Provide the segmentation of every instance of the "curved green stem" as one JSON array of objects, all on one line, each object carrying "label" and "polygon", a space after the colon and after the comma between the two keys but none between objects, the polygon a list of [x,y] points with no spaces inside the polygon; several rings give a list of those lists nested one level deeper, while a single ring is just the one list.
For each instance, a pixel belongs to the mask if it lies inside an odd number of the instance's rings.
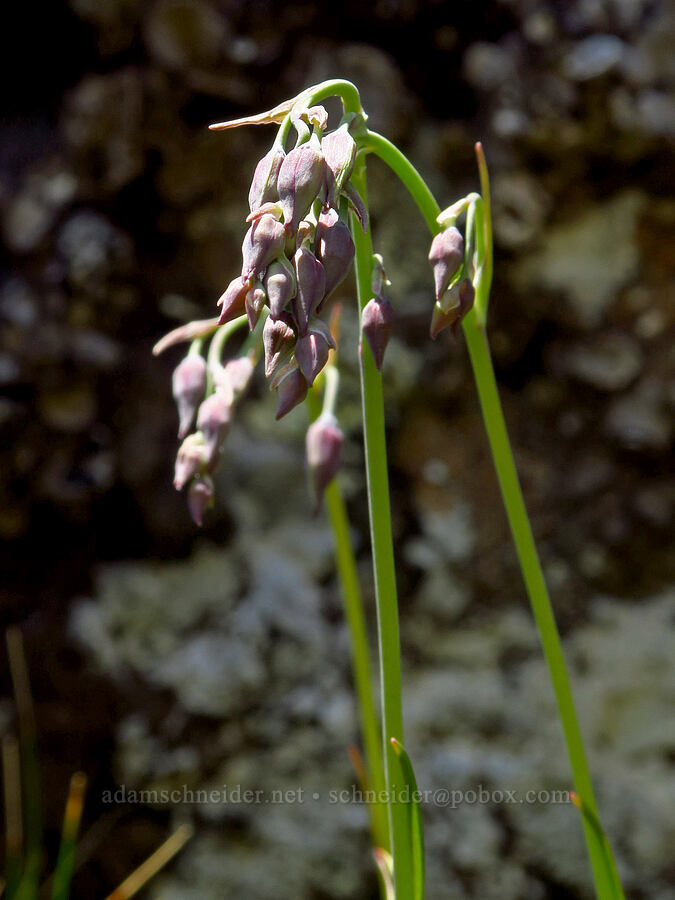
[{"label": "curved green stem", "polygon": [[[557,626],[526,509],[508,436],[484,327],[475,308],[464,319],[463,326],[478,391],[483,416],[502,495],[525,584],[539,633],[555,694],[576,790],[586,808],[597,817],[597,806]],[[363,147],[379,156],[399,177],[417,204],[433,235],[441,229],[436,220],[441,210],[427,185],[410,161],[390,141],[370,131],[361,141]],[[597,895],[601,900],[616,897],[615,890],[607,875],[606,849],[586,818],[582,819]],[[487,257],[491,255],[491,231],[484,221],[483,238]],[[483,191],[487,184],[487,171],[479,149],[478,155]],[[489,190],[484,198],[482,213],[486,220],[489,216]],[[489,292],[492,260],[483,276],[484,284]],[[481,312],[487,308],[485,299]]]}]

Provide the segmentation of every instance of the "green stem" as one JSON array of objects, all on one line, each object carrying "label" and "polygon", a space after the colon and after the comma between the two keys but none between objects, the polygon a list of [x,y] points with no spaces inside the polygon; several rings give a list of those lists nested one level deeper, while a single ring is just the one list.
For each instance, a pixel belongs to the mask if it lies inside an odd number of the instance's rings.
[{"label": "green stem", "polygon": [[[382,381],[368,344],[363,341],[360,361],[366,466],[376,602],[381,684],[383,753],[388,803],[390,842],[393,861],[396,900],[411,900],[413,883],[411,838],[405,802],[397,802],[397,793],[405,781],[391,740],[392,736],[404,745],[402,707],[400,646],[395,564],[391,523]],[[356,217],[352,213],[351,220],[355,251],[357,292],[361,312],[370,299],[373,249],[370,231],[364,234]],[[365,160],[362,156],[357,162],[351,180],[367,206],[367,191]]]},{"label": "green stem", "polygon": [[[463,328],[467,342],[490,446],[512,534],[529,598],[537,625],[555,694],[576,790],[586,808],[597,817],[597,807],[559,635],[530,525],[504,420],[485,330],[473,309],[464,319]],[[426,184],[415,168],[395,146],[379,135],[369,132],[361,142],[363,147],[379,156],[399,177],[417,204],[433,235],[441,229],[435,219],[441,211]],[[582,819],[597,895],[602,900],[614,896],[614,889],[607,877],[606,851],[594,830]],[[479,150],[479,164],[482,182],[487,182],[486,170]],[[486,226],[484,237],[487,253],[491,244],[491,233]],[[483,216],[489,217],[489,192],[484,199]],[[484,277],[488,291],[492,273],[490,264]]]}]

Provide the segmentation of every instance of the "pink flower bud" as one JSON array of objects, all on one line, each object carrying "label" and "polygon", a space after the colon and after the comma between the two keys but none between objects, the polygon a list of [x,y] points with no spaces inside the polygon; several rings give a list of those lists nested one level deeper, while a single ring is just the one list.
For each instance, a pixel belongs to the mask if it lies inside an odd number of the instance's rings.
[{"label": "pink flower bud", "polygon": [[305,216],[324,186],[326,166],[318,139],[313,136],[309,141],[290,151],[284,159],[279,172],[277,185],[287,231],[294,236],[300,222]]},{"label": "pink flower bud", "polygon": [[247,281],[253,278],[262,276],[267,265],[284,252],[285,241],[286,237],[283,224],[277,220],[273,214],[267,212],[254,221],[244,237],[242,248],[243,265],[242,270],[242,280]]},{"label": "pink flower bud", "polygon": [[435,286],[436,300],[439,301],[461,266],[464,255],[464,239],[456,227],[452,226],[437,234],[433,239],[428,257],[433,267]]},{"label": "pink flower bud", "polygon": [[329,210],[320,215],[317,227],[315,244],[317,255],[325,270],[325,299],[327,300],[338,285],[344,280],[350,269],[354,256],[355,249],[349,228],[340,221],[335,210]]},{"label": "pink flower bud", "polygon": [[341,191],[343,186],[351,176],[356,155],[356,143],[349,131],[349,124],[345,123],[333,132],[323,137],[321,146],[327,166],[332,172],[335,178],[337,193]]},{"label": "pink flower bud", "polygon": [[[468,279],[463,279],[459,284],[454,286],[442,296],[441,302],[437,301],[434,306],[430,331],[430,338],[435,339],[439,333],[447,327],[451,328],[453,337],[457,337],[459,327],[463,318],[472,307],[474,302],[475,292],[472,282]],[[456,302],[452,305],[448,302],[451,297]]]},{"label": "pink flower bud", "polygon": [[292,305],[294,318],[298,326],[300,335],[306,332],[310,319],[324,297],[326,280],[324,267],[307,247],[301,247],[296,252],[293,259],[297,281],[297,294]]},{"label": "pink flower bud", "polygon": [[231,397],[231,403],[236,402],[242,395],[248,387],[255,369],[253,361],[249,356],[241,356],[229,360],[214,373],[214,381],[216,392]]},{"label": "pink flower bud", "polygon": [[393,320],[393,308],[390,302],[384,297],[375,297],[370,300],[363,309],[361,320],[362,331],[368,342],[378,371],[381,371],[385,351],[391,335]]},{"label": "pink flower bud", "polygon": [[220,317],[217,323],[220,325],[233,319],[240,315],[244,312],[246,295],[250,286],[239,276],[230,282],[226,290],[218,300],[217,305],[221,307]]},{"label": "pink flower bud", "polygon": [[204,396],[207,382],[207,368],[205,360],[199,354],[188,354],[174,371],[172,379],[172,392],[178,408],[179,420],[178,436],[182,439],[189,431],[194,419],[198,407]]},{"label": "pink flower bud", "polygon": [[265,368],[265,374],[267,378],[271,378],[280,366],[289,361],[294,348],[296,336],[291,324],[290,317],[285,314],[275,320],[270,315],[265,322],[263,330],[263,337]]},{"label": "pink flower bud", "polygon": [[207,475],[203,475],[193,480],[190,484],[187,498],[188,508],[191,518],[198,527],[202,527],[204,514],[213,504],[214,487],[212,479]]},{"label": "pink flower bud", "polygon": [[278,404],[275,420],[279,420],[304,400],[307,395],[308,389],[308,385],[306,380],[298,368],[293,367],[285,377],[281,380],[276,389],[277,390]]},{"label": "pink flower bud", "polygon": [[175,488],[180,491],[194,476],[203,472],[206,464],[206,458],[203,437],[200,433],[194,433],[185,438],[178,451],[175,464],[174,483]]},{"label": "pink flower bud", "polygon": [[277,180],[280,168],[285,156],[284,148],[275,144],[257,164],[253,177],[249,193],[249,207],[251,211],[258,209],[263,203],[272,202],[278,199]]},{"label": "pink flower bud", "polygon": [[271,318],[279,318],[289,302],[296,295],[296,277],[294,268],[284,255],[271,263],[268,267],[263,282],[267,295],[270,311]]},{"label": "pink flower bud", "polygon": [[257,282],[246,294],[245,308],[247,313],[250,331],[253,331],[258,321],[263,308],[267,299],[267,296],[261,282]]},{"label": "pink flower bud", "polygon": [[346,198],[350,207],[355,214],[361,226],[364,233],[368,232],[369,218],[368,211],[363,200],[357,190],[350,182],[346,182],[343,187],[342,192]]},{"label": "pink flower bud", "polygon": [[306,437],[306,453],[312,489],[317,510],[327,486],[335,476],[340,466],[342,449],[344,438],[342,433],[334,416],[329,413],[322,413],[317,420],[310,425]]},{"label": "pink flower bud", "polygon": [[212,469],[217,461],[220,447],[226,436],[230,425],[232,413],[232,396],[227,392],[216,391],[203,401],[199,408],[197,419],[197,427],[203,436],[207,468]]},{"label": "pink flower bud", "polygon": [[294,351],[296,361],[307,382],[311,386],[318,374],[322,371],[328,360],[329,352],[329,346],[323,333],[310,330],[303,336],[298,339]]}]

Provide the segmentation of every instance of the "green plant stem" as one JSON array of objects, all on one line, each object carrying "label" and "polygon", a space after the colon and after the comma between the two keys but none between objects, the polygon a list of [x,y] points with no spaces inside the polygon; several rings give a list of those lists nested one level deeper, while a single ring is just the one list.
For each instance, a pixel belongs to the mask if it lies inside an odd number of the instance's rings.
[{"label": "green plant stem", "polygon": [[[394,869],[394,880],[397,900],[411,900],[413,887],[412,874],[412,847],[406,805],[397,801],[396,791],[401,789],[404,781],[399,762],[391,742],[392,737],[404,744],[403,729],[399,622],[389,492],[382,380],[367,342],[363,341],[360,362],[367,483],[376,600],[382,706],[383,755],[388,801],[390,843]],[[355,251],[356,280],[360,312],[370,300],[373,250],[370,231],[364,234],[356,217],[352,213],[351,220]],[[367,188],[364,159],[362,155],[356,163],[351,181],[367,206]]]},{"label": "green plant stem", "polygon": [[[379,724],[372,688],[371,660],[363,602],[349,527],[347,510],[338,481],[334,479],[328,486],[325,493],[325,499],[334,538],[336,564],[340,582],[346,620],[349,628],[353,675],[367,772],[372,789],[376,792],[376,801],[368,805],[374,846],[389,850],[389,841],[386,805],[379,799],[386,788],[380,743]],[[308,408],[312,422],[318,417],[322,410],[315,391],[311,389],[307,398]],[[334,370],[329,366],[325,376]],[[328,405],[325,396],[323,410]],[[327,383],[326,392],[331,386]]]},{"label": "green plant stem", "polygon": [[[483,416],[503,499],[526,587],[538,629],[555,694],[576,790],[588,810],[597,817],[597,807],[559,635],[520,486],[500,401],[485,330],[473,311],[464,319],[463,326],[476,382]],[[379,156],[399,177],[417,204],[432,234],[441,230],[436,221],[440,209],[426,184],[415,168],[397,148],[382,136],[370,132],[361,142],[363,147]],[[597,835],[583,818],[583,825],[597,893],[601,900],[614,896],[604,859],[605,851]],[[490,213],[486,202],[485,215]]]}]

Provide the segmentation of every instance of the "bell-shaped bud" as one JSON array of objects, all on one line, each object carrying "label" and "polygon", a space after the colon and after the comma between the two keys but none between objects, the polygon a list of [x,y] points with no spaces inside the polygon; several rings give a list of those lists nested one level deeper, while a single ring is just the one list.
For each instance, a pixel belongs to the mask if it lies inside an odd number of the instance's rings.
[{"label": "bell-shaped bud", "polygon": [[381,371],[385,351],[391,335],[393,320],[393,306],[384,296],[372,298],[364,307],[361,317],[361,328],[373,355],[377,370]]},{"label": "bell-shaped bud", "polygon": [[224,366],[219,366],[213,376],[216,392],[230,398],[231,403],[236,402],[246,390],[251,380],[255,367],[253,360],[247,355],[228,360]]},{"label": "bell-shaped bud", "polygon": [[321,213],[317,227],[315,244],[317,255],[325,270],[325,299],[327,300],[335,289],[344,279],[348,273],[352,264],[355,250],[353,240],[349,229],[339,218],[335,210],[331,209]]},{"label": "bell-shaped bud", "polygon": [[275,144],[257,164],[253,177],[248,197],[250,210],[254,211],[267,202],[273,202],[278,198],[277,183],[278,174],[285,155],[283,147]]},{"label": "bell-shaped bud", "polygon": [[296,251],[293,261],[295,269],[297,282],[297,293],[292,305],[293,314],[301,336],[306,332],[311,317],[319,305],[325,294],[326,277],[323,265],[308,248],[303,246]]},{"label": "bell-shaped bud", "polygon": [[355,187],[349,181],[345,183],[342,192],[348,202],[351,209],[356,216],[365,234],[369,226],[369,217],[367,208],[363,200]]},{"label": "bell-shaped bud", "polygon": [[299,369],[294,366],[290,370],[279,383],[276,389],[278,402],[275,420],[279,420],[299,404],[306,398],[308,390],[308,385],[306,380]]},{"label": "bell-shaped bud", "polygon": [[281,256],[268,266],[263,282],[264,287],[267,294],[271,317],[275,319],[279,318],[289,302],[296,295],[296,277],[294,268],[285,256]]},{"label": "bell-shaped bud", "polygon": [[206,465],[206,456],[203,437],[201,433],[197,432],[187,436],[181,445],[178,451],[175,464],[174,481],[175,488],[180,491],[194,476],[202,473]]},{"label": "bell-shaped bud", "polygon": [[263,337],[265,372],[266,378],[271,378],[279,367],[289,362],[295,345],[296,336],[292,326],[290,316],[283,314],[275,320],[270,316],[266,319],[263,330]]},{"label": "bell-shaped bud", "polygon": [[277,184],[287,232],[294,236],[300,222],[306,215],[324,186],[326,166],[318,139],[314,135],[309,141],[290,151],[285,158],[280,169]]},{"label": "bell-shaped bud", "polygon": [[310,425],[306,437],[306,453],[311,485],[316,507],[318,508],[326,488],[339,470],[344,439],[343,435],[334,416],[329,413],[322,413],[317,420]]},{"label": "bell-shaped bud", "polygon": [[245,235],[242,247],[243,266],[242,271],[242,279],[245,281],[262,276],[267,265],[283,253],[286,238],[283,224],[271,213],[265,213],[254,221]]},{"label": "bell-shaped bud", "polygon": [[435,301],[430,330],[430,338],[435,339],[439,333],[449,326],[452,330],[453,336],[457,337],[459,327],[463,318],[473,306],[475,292],[472,282],[468,279],[463,279],[460,283],[447,290],[440,301]]},{"label": "bell-shaped bud", "polygon": [[207,475],[203,475],[193,480],[190,484],[188,491],[187,500],[188,508],[191,518],[198,527],[202,527],[204,513],[213,506],[214,487],[212,479]]},{"label": "bell-shaped bud", "polygon": [[356,143],[349,130],[349,123],[345,122],[333,132],[323,137],[321,146],[327,166],[333,173],[338,194],[349,179],[352,173],[357,150]]},{"label": "bell-shaped bud", "polygon": [[240,315],[244,312],[246,296],[249,287],[248,283],[241,277],[239,276],[232,280],[225,291],[218,300],[217,305],[221,307],[220,317],[218,321],[218,325],[224,324]]},{"label": "bell-shaped bud", "polygon": [[232,395],[225,391],[216,391],[203,401],[199,408],[197,419],[197,427],[203,436],[204,442],[206,464],[209,469],[213,468],[217,461],[220,447],[228,432],[232,415]]},{"label": "bell-shaped bud", "polygon": [[462,264],[464,256],[464,240],[459,230],[452,226],[437,234],[433,239],[428,257],[433,269],[435,285],[436,300],[439,301],[458,272]]},{"label": "bell-shaped bud", "polygon": [[258,321],[263,308],[267,299],[267,295],[261,282],[256,282],[246,294],[245,307],[248,318],[249,326],[250,330],[253,331]]},{"label": "bell-shaped bud", "polygon": [[179,422],[178,437],[182,439],[189,432],[199,405],[205,394],[207,382],[207,366],[205,361],[199,354],[188,354],[175,369],[172,378],[172,392],[178,408]]},{"label": "bell-shaped bud", "polygon": [[307,382],[311,386],[318,374],[322,371],[328,360],[330,346],[325,336],[321,331],[308,330],[307,334],[299,338],[296,343],[294,353],[296,361]]}]

